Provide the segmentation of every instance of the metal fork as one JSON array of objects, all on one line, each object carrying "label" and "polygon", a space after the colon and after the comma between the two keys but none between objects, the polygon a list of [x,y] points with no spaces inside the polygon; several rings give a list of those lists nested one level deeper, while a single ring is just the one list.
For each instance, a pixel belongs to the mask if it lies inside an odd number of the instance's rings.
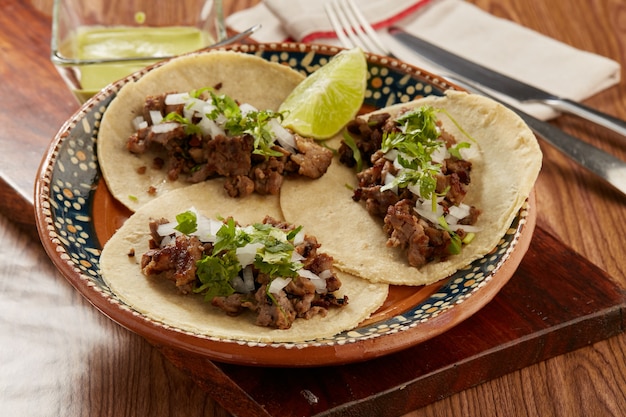
[{"label": "metal fork", "polygon": [[[500,102],[518,114],[535,133],[584,168],[602,178],[626,196],[626,163],[610,154],[560,130],[555,126],[537,119],[491,95],[469,82],[465,82],[451,75],[440,73],[441,76],[471,92],[484,95]],[[347,48],[358,47],[366,51],[389,56],[395,58],[389,49],[385,46],[376,32],[368,22],[352,0],[329,0],[325,5],[325,11],[342,45]]]},{"label": "metal fork", "polygon": [[384,45],[379,36],[356,5],[353,0],[330,0],[325,3],[325,11],[338,38],[342,45],[347,48],[359,47],[365,51],[388,56],[394,57],[391,51]]}]

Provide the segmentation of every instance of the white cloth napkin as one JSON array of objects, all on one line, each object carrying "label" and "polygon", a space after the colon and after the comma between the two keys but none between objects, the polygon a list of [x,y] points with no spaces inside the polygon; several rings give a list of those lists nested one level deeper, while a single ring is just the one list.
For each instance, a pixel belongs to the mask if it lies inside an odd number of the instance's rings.
[{"label": "white cloth napkin", "polygon": [[[407,62],[435,73],[443,72],[421,58],[390,36],[385,29],[392,25],[397,25],[447,50],[557,95],[577,101],[581,101],[619,82],[620,78],[620,64],[604,57],[577,49],[507,20],[496,17],[463,0],[354,0],[363,13],[378,31],[384,41],[394,54]],[[260,22],[263,26],[255,35],[255,40],[262,42],[278,42],[290,40],[340,45],[324,12],[324,2],[312,0],[265,0],[257,5],[228,17],[226,22],[232,29],[240,31]],[[509,99],[505,100],[546,121],[558,114],[542,104],[521,104]]]}]

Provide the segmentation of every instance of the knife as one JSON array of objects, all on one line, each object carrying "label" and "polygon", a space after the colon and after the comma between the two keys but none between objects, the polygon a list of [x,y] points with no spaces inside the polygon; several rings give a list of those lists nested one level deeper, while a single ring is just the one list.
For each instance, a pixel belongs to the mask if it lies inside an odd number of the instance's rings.
[{"label": "knife", "polygon": [[620,119],[583,105],[574,101],[551,94],[545,91],[480,65],[442,49],[397,27],[389,28],[389,34],[421,56],[434,64],[454,73],[458,78],[493,90],[522,102],[541,102],[559,111],[573,114],[618,133],[626,137],[626,121]]},{"label": "knife", "polygon": [[579,164],[584,168],[602,178],[626,196],[626,163],[612,155],[563,131],[551,124],[538,119],[494,97],[472,83],[461,80],[454,76],[447,76],[448,80],[469,91],[483,95],[499,102],[519,115],[535,134],[541,137],[547,142]]}]

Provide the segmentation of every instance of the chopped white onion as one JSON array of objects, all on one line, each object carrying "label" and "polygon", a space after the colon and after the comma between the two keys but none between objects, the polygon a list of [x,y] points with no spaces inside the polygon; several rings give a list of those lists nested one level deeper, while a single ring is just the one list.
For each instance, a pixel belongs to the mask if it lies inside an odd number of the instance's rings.
[{"label": "chopped white onion", "polygon": [[272,280],[268,290],[270,293],[277,294],[283,289],[291,282],[292,278],[277,277]]},{"label": "chopped white onion", "polygon": [[212,235],[216,235],[218,231],[224,224],[223,222],[213,219],[209,219],[210,221],[211,233]]},{"label": "chopped white onion", "polygon": [[189,94],[186,92],[184,93],[178,93],[168,94],[165,98],[165,104],[168,105],[176,105],[185,104],[186,101],[190,98]]},{"label": "chopped white onion", "polygon": [[160,247],[163,247],[168,246],[174,243],[176,238],[174,235],[170,235],[163,237],[163,239],[161,241]]},{"label": "chopped white onion", "polygon": [[[388,172],[387,172],[384,179],[384,186],[388,186],[391,185],[396,178],[394,175]],[[393,186],[389,188],[388,189],[392,191],[396,194],[398,194],[398,188],[397,186]]]},{"label": "chopped white onion", "polygon": [[197,230],[193,234],[197,236],[202,242],[207,242],[214,243],[216,240],[216,234],[219,229],[223,226],[222,222],[212,219],[206,217],[201,215],[197,215]]},{"label": "chopped white onion", "polygon": [[237,275],[230,280],[230,284],[237,293],[247,293],[247,292],[244,281],[243,280],[239,275]]},{"label": "chopped white onion", "polygon": [[236,249],[236,255],[243,268],[253,263],[255,259],[258,250],[263,247],[263,243],[251,243]]},{"label": "chopped white onion", "polygon": [[315,287],[315,289],[316,293],[320,294],[324,294],[328,292],[326,282],[325,280],[318,278],[316,279],[310,279],[310,281]]},{"label": "chopped white onion", "polygon": [[167,123],[162,123],[155,125],[152,126],[152,132],[157,133],[155,134],[162,133],[166,133],[175,130],[179,125],[179,123],[173,122],[165,122]]},{"label": "chopped white onion", "polygon": [[220,113],[216,118],[215,121],[218,125],[219,126],[223,126],[228,122],[228,118],[223,114]]},{"label": "chopped white onion", "polygon": [[211,102],[207,102],[209,103],[205,103],[204,107],[202,109],[202,113],[205,114],[209,114],[213,112],[216,108],[216,106]]},{"label": "chopped white onion", "polygon": [[325,278],[323,279],[309,270],[303,268],[297,271],[300,277],[308,278],[312,282],[316,289],[316,293],[324,293],[327,291]]},{"label": "chopped white onion", "polygon": [[419,186],[415,184],[411,184],[407,186],[407,189],[412,193],[421,198],[421,191]]},{"label": "chopped white onion", "polygon": [[453,206],[449,207],[449,214],[454,217],[460,220],[466,217],[470,214],[470,206],[466,204],[462,203],[457,206]]},{"label": "chopped white onion", "polygon": [[444,219],[449,226],[456,226],[458,222],[459,219],[449,214],[447,215],[446,215]]},{"label": "chopped white onion", "polygon": [[248,113],[258,111],[258,109],[252,105],[248,103],[244,103],[239,106],[242,115],[246,115]]},{"label": "chopped white onion", "polygon": [[196,98],[189,98],[185,103],[183,109],[183,115],[187,120],[191,121],[194,117],[199,116],[204,116],[204,107],[206,106],[206,102],[200,99]]},{"label": "chopped white onion", "polygon": [[449,157],[450,155],[446,147],[443,144],[437,148],[431,155],[431,161],[435,163],[442,163],[445,159]]},{"label": "chopped white onion", "polygon": [[243,269],[243,279],[245,287],[248,293],[253,292],[255,289],[255,284],[254,279],[253,270],[252,266],[248,266]]},{"label": "chopped white onion", "polygon": [[187,110],[193,112],[203,113],[207,103],[206,101],[196,98],[189,98],[185,103],[185,110]]},{"label": "chopped white onion", "polygon": [[398,157],[399,153],[397,153],[395,158],[393,160],[393,166],[398,170],[404,169],[404,168],[400,163]]},{"label": "chopped white onion", "polygon": [[163,119],[163,117],[160,111],[155,110],[151,110],[149,113],[152,124],[155,125],[160,124]]},{"label": "chopped white onion", "polygon": [[271,131],[275,136],[277,141],[282,147],[291,152],[295,153],[297,148],[294,135],[280,124],[277,118],[271,118],[268,122],[268,126]]},{"label": "chopped white onion", "polygon": [[146,128],[148,125],[143,116],[138,116],[133,119],[132,123],[135,130],[140,130],[138,129]]},{"label": "chopped white onion", "polygon": [[389,160],[390,161],[396,161],[396,160],[398,156],[398,151],[395,149],[391,149],[384,155],[385,159]]},{"label": "chopped white onion", "polygon": [[205,116],[203,116],[198,124],[197,124],[201,131],[203,135],[208,136],[214,138],[220,135],[225,135],[225,131],[212,120]]},{"label": "chopped white onion", "polygon": [[303,229],[301,229],[295,236],[293,240],[293,244],[296,246],[300,245],[300,244],[304,243],[305,239],[305,234]]},{"label": "chopped white onion", "polygon": [[301,255],[301,254],[296,251],[294,251],[292,252],[291,261],[294,262],[298,262],[305,259],[305,257]]},{"label": "chopped white onion", "polygon": [[319,275],[319,277],[325,280],[332,277],[333,275],[331,270],[323,270]]},{"label": "chopped white onion", "polygon": [[299,276],[310,279],[320,279],[320,277],[316,274],[309,270],[304,268],[302,268],[298,270],[298,272]]},{"label": "chopped white onion", "polygon": [[414,210],[422,217],[436,225],[438,225],[438,219],[444,214],[443,209],[439,204],[435,204],[435,210],[433,212],[432,201],[428,200],[423,201],[417,200]]},{"label": "chopped white onion", "polygon": [[160,236],[164,237],[173,234],[180,233],[174,228],[177,226],[177,222],[168,222],[170,223],[160,224],[157,228],[157,234]]},{"label": "chopped white onion", "polygon": [[462,147],[458,150],[463,160],[469,160],[476,159],[479,155],[479,151],[478,146],[472,146],[468,147]]}]

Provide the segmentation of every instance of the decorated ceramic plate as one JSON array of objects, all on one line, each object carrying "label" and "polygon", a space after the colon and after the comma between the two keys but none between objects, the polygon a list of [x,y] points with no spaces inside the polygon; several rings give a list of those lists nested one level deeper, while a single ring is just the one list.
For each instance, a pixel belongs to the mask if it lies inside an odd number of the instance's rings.
[{"label": "decorated ceramic plate", "polygon": [[[151,70],[153,66],[109,86],[86,103],[61,128],[44,156],[36,181],[35,209],[40,237],[50,257],[61,272],[80,293],[98,309],[119,324],[159,345],[199,354],[213,360],[238,364],[266,366],[320,366],[342,364],[370,359],[395,352],[422,342],[442,333],[468,318],[491,300],[512,276],[528,248],[534,228],[536,216],[532,196],[516,217],[509,229],[492,252],[444,280],[425,287],[392,286],[385,304],[367,320],[354,329],[326,339],[295,343],[251,343],[191,333],[150,319],[123,302],[108,287],[99,272],[99,255],[104,243],[131,213],[112,197],[100,175],[96,151],[96,141],[101,118],[121,87]],[[364,107],[369,110],[407,101],[426,95],[442,95],[445,90],[457,87],[436,76],[394,59],[368,54],[368,82]],[[291,66],[307,75],[325,63],[340,50],[334,47],[288,43],[243,45],[230,48]]]}]

